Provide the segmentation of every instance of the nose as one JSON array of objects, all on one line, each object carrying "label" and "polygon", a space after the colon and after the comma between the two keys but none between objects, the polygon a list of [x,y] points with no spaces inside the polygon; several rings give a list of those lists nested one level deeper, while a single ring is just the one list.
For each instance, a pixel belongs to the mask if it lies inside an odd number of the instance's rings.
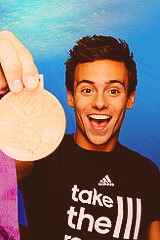
[{"label": "nose", "polygon": [[100,110],[107,107],[108,103],[108,102],[104,93],[97,93],[94,97],[92,104],[93,107],[99,109]]}]

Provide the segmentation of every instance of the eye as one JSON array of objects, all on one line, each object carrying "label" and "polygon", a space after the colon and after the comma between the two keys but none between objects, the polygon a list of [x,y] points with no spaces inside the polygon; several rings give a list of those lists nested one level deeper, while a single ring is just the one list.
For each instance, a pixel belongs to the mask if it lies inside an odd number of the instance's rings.
[{"label": "eye", "polygon": [[120,90],[115,89],[111,89],[109,92],[110,94],[115,95],[121,92],[118,91]]},{"label": "eye", "polygon": [[88,94],[92,92],[93,91],[89,88],[86,88],[82,90],[83,93]]}]

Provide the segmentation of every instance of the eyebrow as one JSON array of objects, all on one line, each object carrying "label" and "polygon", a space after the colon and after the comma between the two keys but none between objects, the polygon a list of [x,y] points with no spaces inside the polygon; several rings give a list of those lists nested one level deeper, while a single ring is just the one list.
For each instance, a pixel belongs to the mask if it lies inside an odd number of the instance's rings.
[{"label": "eyebrow", "polygon": [[[110,80],[104,83],[108,84],[117,83],[118,83],[122,85],[124,87],[125,87],[125,83],[119,80]],[[77,85],[78,86],[83,83],[87,83],[93,85],[95,85],[95,82],[88,80],[82,80],[78,82]]]}]

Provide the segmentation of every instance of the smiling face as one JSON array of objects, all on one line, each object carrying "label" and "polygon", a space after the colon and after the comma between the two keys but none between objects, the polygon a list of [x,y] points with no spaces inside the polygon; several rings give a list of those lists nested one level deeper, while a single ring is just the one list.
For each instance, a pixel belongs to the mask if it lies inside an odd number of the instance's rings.
[{"label": "smiling face", "polygon": [[126,109],[130,109],[133,107],[135,96],[135,91],[128,97],[127,93],[128,87],[128,73],[124,63],[106,59],[108,60],[97,60],[93,62],[79,63],[76,68],[74,76],[74,96],[68,90],[68,101],[69,105],[75,108],[75,112],[77,123],[77,127],[75,135],[75,139],[78,145],[86,149],[100,151],[112,151],[117,143],[119,133],[121,125],[123,121]]}]

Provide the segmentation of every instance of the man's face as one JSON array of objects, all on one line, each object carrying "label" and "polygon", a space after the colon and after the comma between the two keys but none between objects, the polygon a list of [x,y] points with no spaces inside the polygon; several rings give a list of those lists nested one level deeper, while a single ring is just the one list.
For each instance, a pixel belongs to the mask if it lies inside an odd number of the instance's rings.
[{"label": "man's face", "polygon": [[126,109],[131,109],[134,103],[135,93],[134,91],[129,97],[127,96],[128,84],[128,73],[124,63],[116,61],[110,60],[96,60],[98,61],[83,63],[79,63],[76,68],[74,76],[74,96],[68,91],[68,101],[69,105],[75,108],[75,111],[77,123],[77,131],[76,129],[75,137],[77,144],[84,148],[91,150],[106,151],[112,151],[114,148],[118,139],[120,128],[123,121]]}]

